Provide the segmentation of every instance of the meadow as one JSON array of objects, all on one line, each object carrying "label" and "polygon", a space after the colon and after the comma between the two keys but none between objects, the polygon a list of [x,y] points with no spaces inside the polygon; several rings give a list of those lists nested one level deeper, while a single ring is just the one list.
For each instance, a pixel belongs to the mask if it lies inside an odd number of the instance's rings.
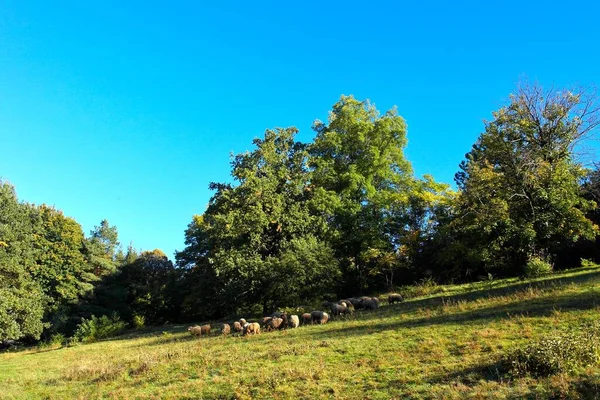
[{"label": "meadow", "polygon": [[407,297],[405,302],[391,305],[383,304],[377,311],[358,311],[352,317],[335,320],[325,325],[315,325],[245,337],[213,335],[199,338],[188,334],[186,325],[169,325],[132,331],[111,339],[88,344],[47,346],[0,353],[0,399],[60,399],[64,398],[167,399],[171,398],[206,399],[303,399],[324,398],[343,399],[446,398],[451,399],[478,398],[600,398],[600,364],[596,362],[546,376],[516,375],[503,368],[502,360],[513,350],[547,337],[581,329],[597,320],[600,312],[600,268],[590,267],[558,273],[533,280],[507,279],[486,281],[461,285],[437,285],[427,282],[401,290]]}]

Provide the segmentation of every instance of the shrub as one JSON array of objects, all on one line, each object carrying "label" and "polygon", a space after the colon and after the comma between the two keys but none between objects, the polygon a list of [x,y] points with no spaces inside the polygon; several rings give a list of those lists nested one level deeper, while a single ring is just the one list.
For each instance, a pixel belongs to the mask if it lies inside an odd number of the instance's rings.
[{"label": "shrub", "polygon": [[116,335],[124,330],[128,326],[125,322],[120,320],[119,316],[115,313],[111,318],[105,315],[99,318],[94,315],[88,320],[83,317],[81,322],[77,327],[73,336],[75,340],[83,342],[92,342],[104,338]]},{"label": "shrub", "polygon": [[144,327],[145,325],[145,317],[142,315],[137,315],[137,314],[133,316],[133,327],[136,329],[140,329]]},{"label": "shrub", "polygon": [[539,258],[531,258],[525,266],[524,275],[528,278],[534,278],[544,276],[552,273],[552,265],[546,261]]},{"label": "shrub", "polygon": [[582,327],[577,331],[572,331],[543,339],[516,350],[506,356],[502,361],[505,370],[516,376],[530,375],[536,377],[545,377],[559,373],[569,373],[579,368],[595,364],[599,361],[600,349],[600,324]]},{"label": "shrub", "polygon": [[600,266],[596,263],[590,260],[584,259],[582,257],[581,262],[581,266],[585,268],[596,268]]}]

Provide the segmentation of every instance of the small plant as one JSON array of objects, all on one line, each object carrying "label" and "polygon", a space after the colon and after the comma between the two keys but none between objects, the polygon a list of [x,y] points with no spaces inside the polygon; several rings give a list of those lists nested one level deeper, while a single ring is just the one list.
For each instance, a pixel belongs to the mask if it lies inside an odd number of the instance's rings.
[{"label": "small plant", "polygon": [[539,258],[534,257],[529,260],[525,266],[524,273],[525,277],[530,278],[535,278],[551,274],[553,269],[551,264],[546,261]]},{"label": "small plant", "polygon": [[600,349],[600,324],[585,326],[576,331],[572,331],[543,339],[530,344],[523,348],[514,351],[504,358],[502,362],[506,370],[515,376],[524,376],[545,377],[559,373],[571,373],[576,369],[595,364],[599,361]]},{"label": "small plant", "polygon": [[125,322],[120,320],[119,316],[115,313],[111,318],[105,315],[99,318],[94,315],[88,320],[83,317],[81,322],[77,327],[73,337],[76,340],[82,342],[90,342],[116,335],[124,330],[128,326]]},{"label": "small plant", "polygon": [[133,321],[132,319],[133,325],[133,326],[135,329],[139,329],[144,328],[145,324],[145,317],[142,315],[137,315],[137,314],[133,316]]},{"label": "small plant", "polygon": [[581,266],[584,268],[596,268],[600,266],[600,265],[590,260],[585,259],[581,259]]}]

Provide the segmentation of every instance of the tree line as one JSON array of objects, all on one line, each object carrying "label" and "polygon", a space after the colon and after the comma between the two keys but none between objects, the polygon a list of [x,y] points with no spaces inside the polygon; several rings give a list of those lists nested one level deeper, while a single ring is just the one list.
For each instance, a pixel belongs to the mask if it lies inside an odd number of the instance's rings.
[{"label": "tree line", "polygon": [[599,260],[598,233],[599,168],[584,167],[575,153],[594,134],[598,124],[598,105],[592,91],[545,90],[537,85],[524,85],[495,113],[461,163],[455,177],[457,191],[427,175],[417,178],[403,152],[407,142],[405,121],[394,108],[381,114],[372,103],[343,95],[329,113],[328,121],[313,122],[314,140],[306,144],[296,140],[297,128],[268,129],[262,138],[254,139],[252,150],[237,155],[231,159],[231,183],[210,183],[213,195],[204,213],[193,217],[185,232],[185,248],[175,253],[175,265],[159,250],[138,253],[131,247],[121,251],[116,228],[104,221],[85,237],[79,224],[53,208],[18,202],[13,186],[2,182],[0,192],[0,338],[38,337],[56,331],[71,332],[82,317],[116,313],[126,321],[142,316],[148,324],[203,320],[250,311],[267,313],[278,308],[308,304],[315,301],[385,291],[426,278],[441,282],[474,280],[486,276],[521,276],[532,261],[559,268],[579,266],[582,258]]}]

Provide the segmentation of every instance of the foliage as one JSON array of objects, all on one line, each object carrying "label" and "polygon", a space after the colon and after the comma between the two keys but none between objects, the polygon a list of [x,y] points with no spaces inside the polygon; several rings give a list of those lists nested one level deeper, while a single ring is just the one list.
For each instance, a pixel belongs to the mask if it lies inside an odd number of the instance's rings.
[{"label": "foliage", "polygon": [[136,329],[140,329],[145,327],[145,318],[143,315],[139,315],[135,314],[134,313],[132,321],[133,323],[133,327]]},{"label": "foliage", "polygon": [[581,266],[584,268],[598,268],[599,266],[598,264],[590,260],[585,259],[581,259]]},{"label": "foliage", "polygon": [[123,320],[122,322],[117,314],[113,314],[111,317],[104,315],[98,318],[94,315],[89,319],[82,318],[81,322],[78,326],[73,336],[74,339],[81,342],[91,342],[117,335],[126,329],[127,325]]},{"label": "foliage", "polygon": [[600,325],[596,324],[579,327],[579,329],[546,337],[515,350],[504,358],[502,362],[511,373],[516,376],[530,375],[536,377],[544,377],[563,372],[572,373],[578,368],[597,364],[600,359]]},{"label": "foliage", "polygon": [[90,232],[90,236],[84,244],[85,253],[87,260],[91,267],[94,274],[98,277],[103,277],[115,273],[118,265],[121,262],[122,254],[120,250],[120,244],[118,240],[118,231],[115,226],[111,226],[105,218],[99,226],[95,226]]},{"label": "foliage", "polygon": [[498,272],[502,274],[518,274],[530,257],[550,257],[567,243],[573,243],[581,238],[594,238],[599,228],[586,217],[586,213],[595,208],[595,203],[581,196],[579,183],[586,171],[574,159],[573,148],[597,126],[595,99],[583,92],[575,93],[567,91],[545,91],[537,86],[522,86],[507,106],[494,113],[494,120],[486,123],[485,129],[461,165],[461,171],[456,174],[456,182],[461,190],[455,205],[454,216],[441,232],[443,236],[452,237],[453,258],[466,260],[472,268]]},{"label": "foliage", "polygon": [[337,262],[332,256],[326,240],[327,228],[325,219],[314,212],[311,207],[314,192],[309,185],[310,175],[306,165],[308,156],[305,145],[294,140],[297,129],[266,130],[264,139],[254,139],[255,150],[237,155],[232,159],[232,175],[239,185],[211,184],[211,188],[217,190],[203,216],[195,216],[186,233],[187,249],[177,254],[178,265],[188,270],[187,279],[190,289],[184,301],[184,309],[203,310],[199,317],[212,316],[211,312],[231,313],[240,308],[261,304],[265,312],[280,306],[290,305],[307,295],[314,296],[330,289],[338,275]]},{"label": "foliage", "polygon": [[35,257],[33,246],[36,236],[32,222],[37,216],[34,208],[30,205],[18,202],[14,188],[7,183],[0,181],[0,340],[28,338],[39,339],[45,325],[42,319],[47,300],[38,282],[33,279],[27,271],[35,265]]},{"label": "foliage", "polygon": [[524,276],[528,278],[534,278],[544,276],[552,273],[552,265],[548,262],[539,258],[531,258],[527,263],[524,270]]}]

